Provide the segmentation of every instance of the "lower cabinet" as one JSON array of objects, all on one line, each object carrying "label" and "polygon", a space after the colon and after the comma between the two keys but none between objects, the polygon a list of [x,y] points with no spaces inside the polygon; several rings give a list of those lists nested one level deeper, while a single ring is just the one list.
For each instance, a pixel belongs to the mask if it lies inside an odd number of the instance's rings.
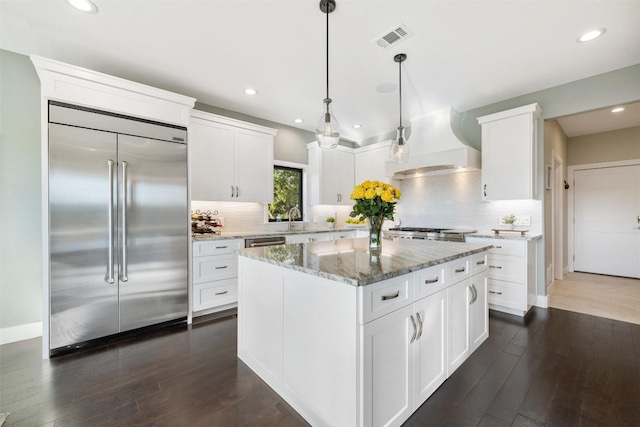
[{"label": "lower cabinet", "polygon": [[315,426],[333,426],[386,427],[402,425],[470,355],[488,337],[487,272],[482,253],[477,259],[470,256],[365,286],[357,287],[250,259],[240,256],[238,331],[238,356],[308,421]]},{"label": "lower cabinet", "polygon": [[244,247],[244,239],[221,239],[209,241],[194,241],[192,256],[192,311],[195,316],[235,307],[238,299],[238,257],[232,250]]}]

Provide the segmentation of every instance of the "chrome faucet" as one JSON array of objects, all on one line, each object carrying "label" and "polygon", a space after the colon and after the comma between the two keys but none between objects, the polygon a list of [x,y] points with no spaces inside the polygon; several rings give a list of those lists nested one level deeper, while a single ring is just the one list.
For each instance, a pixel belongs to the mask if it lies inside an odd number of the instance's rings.
[{"label": "chrome faucet", "polygon": [[301,218],[301,212],[298,207],[298,205],[293,206],[288,212],[288,229],[290,232],[293,228],[292,227],[292,220],[294,213],[296,216],[296,218]]}]

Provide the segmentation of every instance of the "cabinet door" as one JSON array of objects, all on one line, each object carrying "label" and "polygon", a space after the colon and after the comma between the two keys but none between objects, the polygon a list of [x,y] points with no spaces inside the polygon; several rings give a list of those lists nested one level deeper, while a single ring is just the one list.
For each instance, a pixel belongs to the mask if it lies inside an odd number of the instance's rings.
[{"label": "cabinet door", "polygon": [[362,326],[363,334],[363,363],[364,371],[363,378],[364,404],[363,425],[376,427],[381,426],[398,426],[409,417],[413,410],[414,376],[411,338],[418,333],[411,320],[415,318],[412,305],[405,307]]},{"label": "cabinet door", "polygon": [[531,114],[524,114],[482,124],[482,168],[483,200],[505,200],[532,199],[534,194],[533,190],[534,156],[534,140],[535,132],[534,123]]},{"label": "cabinet door", "polygon": [[188,148],[191,161],[190,171],[191,181],[191,200],[224,201],[234,200],[232,196],[232,185],[234,185],[234,129],[230,126],[204,120],[192,118],[188,131]]},{"label": "cabinet door", "polygon": [[235,176],[236,196],[234,201],[270,203],[273,199],[273,136],[245,129],[235,129]]},{"label": "cabinet door", "polygon": [[446,323],[447,315],[446,290],[441,291],[420,300],[414,304],[414,310],[421,323],[417,340],[414,344],[415,390],[416,407],[422,404],[447,378],[447,350]]},{"label": "cabinet door", "polygon": [[470,353],[469,308],[471,292],[470,289],[470,279],[465,279],[447,289],[448,297],[448,367],[447,376],[451,375],[466,359]]},{"label": "cabinet door", "polygon": [[353,205],[353,202],[349,199],[354,187],[354,155],[351,153],[339,151],[337,152],[336,169],[334,173],[338,178],[336,184],[336,191],[339,197],[338,202],[339,205]]},{"label": "cabinet door", "polygon": [[369,150],[371,151],[356,152],[354,159],[355,179],[353,184],[359,184],[367,180],[372,180],[376,179],[374,169],[374,150]]},{"label": "cabinet door", "polygon": [[321,158],[320,177],[320,204],[338,204],[339,200],[337,185],[340,173],[337,169],[337,160],[339,152],[336,148],[333,150],[321,150],[320,156]]},{"label": "cabinet door", "polygon": [[471,277],[471,283],[473,292],[470,308],[470,333],[471,337],[470,350],[472,352],[480,346],[488,337],[488,310],[487,287],[487,274],[484,272]]},{"label": "cabinet door", "polygon": [[390,160],[389,154],[390,146],[384,146],[373,151],[373,173],[374,179],[380,181],[388,183],[390,182],[390,178],[386,176],[385,170],[386,166],[386,162]]}]

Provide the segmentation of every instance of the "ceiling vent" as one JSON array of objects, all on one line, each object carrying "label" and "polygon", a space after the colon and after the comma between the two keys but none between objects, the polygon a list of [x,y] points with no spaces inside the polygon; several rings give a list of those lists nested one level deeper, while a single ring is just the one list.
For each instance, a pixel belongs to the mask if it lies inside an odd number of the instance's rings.
[{"label": "ceiling vent", "polygon": [[404,24],[400,24],[391,30],[384,33],[380,36],[374,39],[374,42],[380,47],[385,49],[393,45],[397,44],[403,40],[413,35],[413,32]]}]

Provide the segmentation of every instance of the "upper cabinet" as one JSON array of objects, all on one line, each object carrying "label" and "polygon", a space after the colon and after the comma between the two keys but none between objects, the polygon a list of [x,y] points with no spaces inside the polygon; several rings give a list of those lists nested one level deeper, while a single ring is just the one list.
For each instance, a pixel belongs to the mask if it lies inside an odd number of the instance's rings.
[{"label": "upper cabinet", "polygon": [[190,160],[191,200],[253,202],[271,203],[273,197],[273,142],[276,130],[204,112],[193,110],[188,130]]},{"label": "upper cabinet", "polygon": [[478,122],[482,127],[482,192],[483,200],[507,200],[532,199],[536,197],[537,122],[540,116],[541,110],[537,103],[478,118]]},{"label": "upper cabinet", "polygon": [[354,154],[352,149],[339,146],[334,149],[320,149],[315,142],[307,144],[309,168],[308,173],[309,194],[310,204],[349,205],[353,204],[350,199],[350,195],[353,190],[354,184]]},{"label": "upper cabinet", "polygon": [[391,141],[387,141],[380,143],[363,147],[355,150],[355,184],[359,184],[367,180],[374,180],[389,183],[390,179],[385,174],[385,170],[386,162],[390,160],[389,152]]}]

